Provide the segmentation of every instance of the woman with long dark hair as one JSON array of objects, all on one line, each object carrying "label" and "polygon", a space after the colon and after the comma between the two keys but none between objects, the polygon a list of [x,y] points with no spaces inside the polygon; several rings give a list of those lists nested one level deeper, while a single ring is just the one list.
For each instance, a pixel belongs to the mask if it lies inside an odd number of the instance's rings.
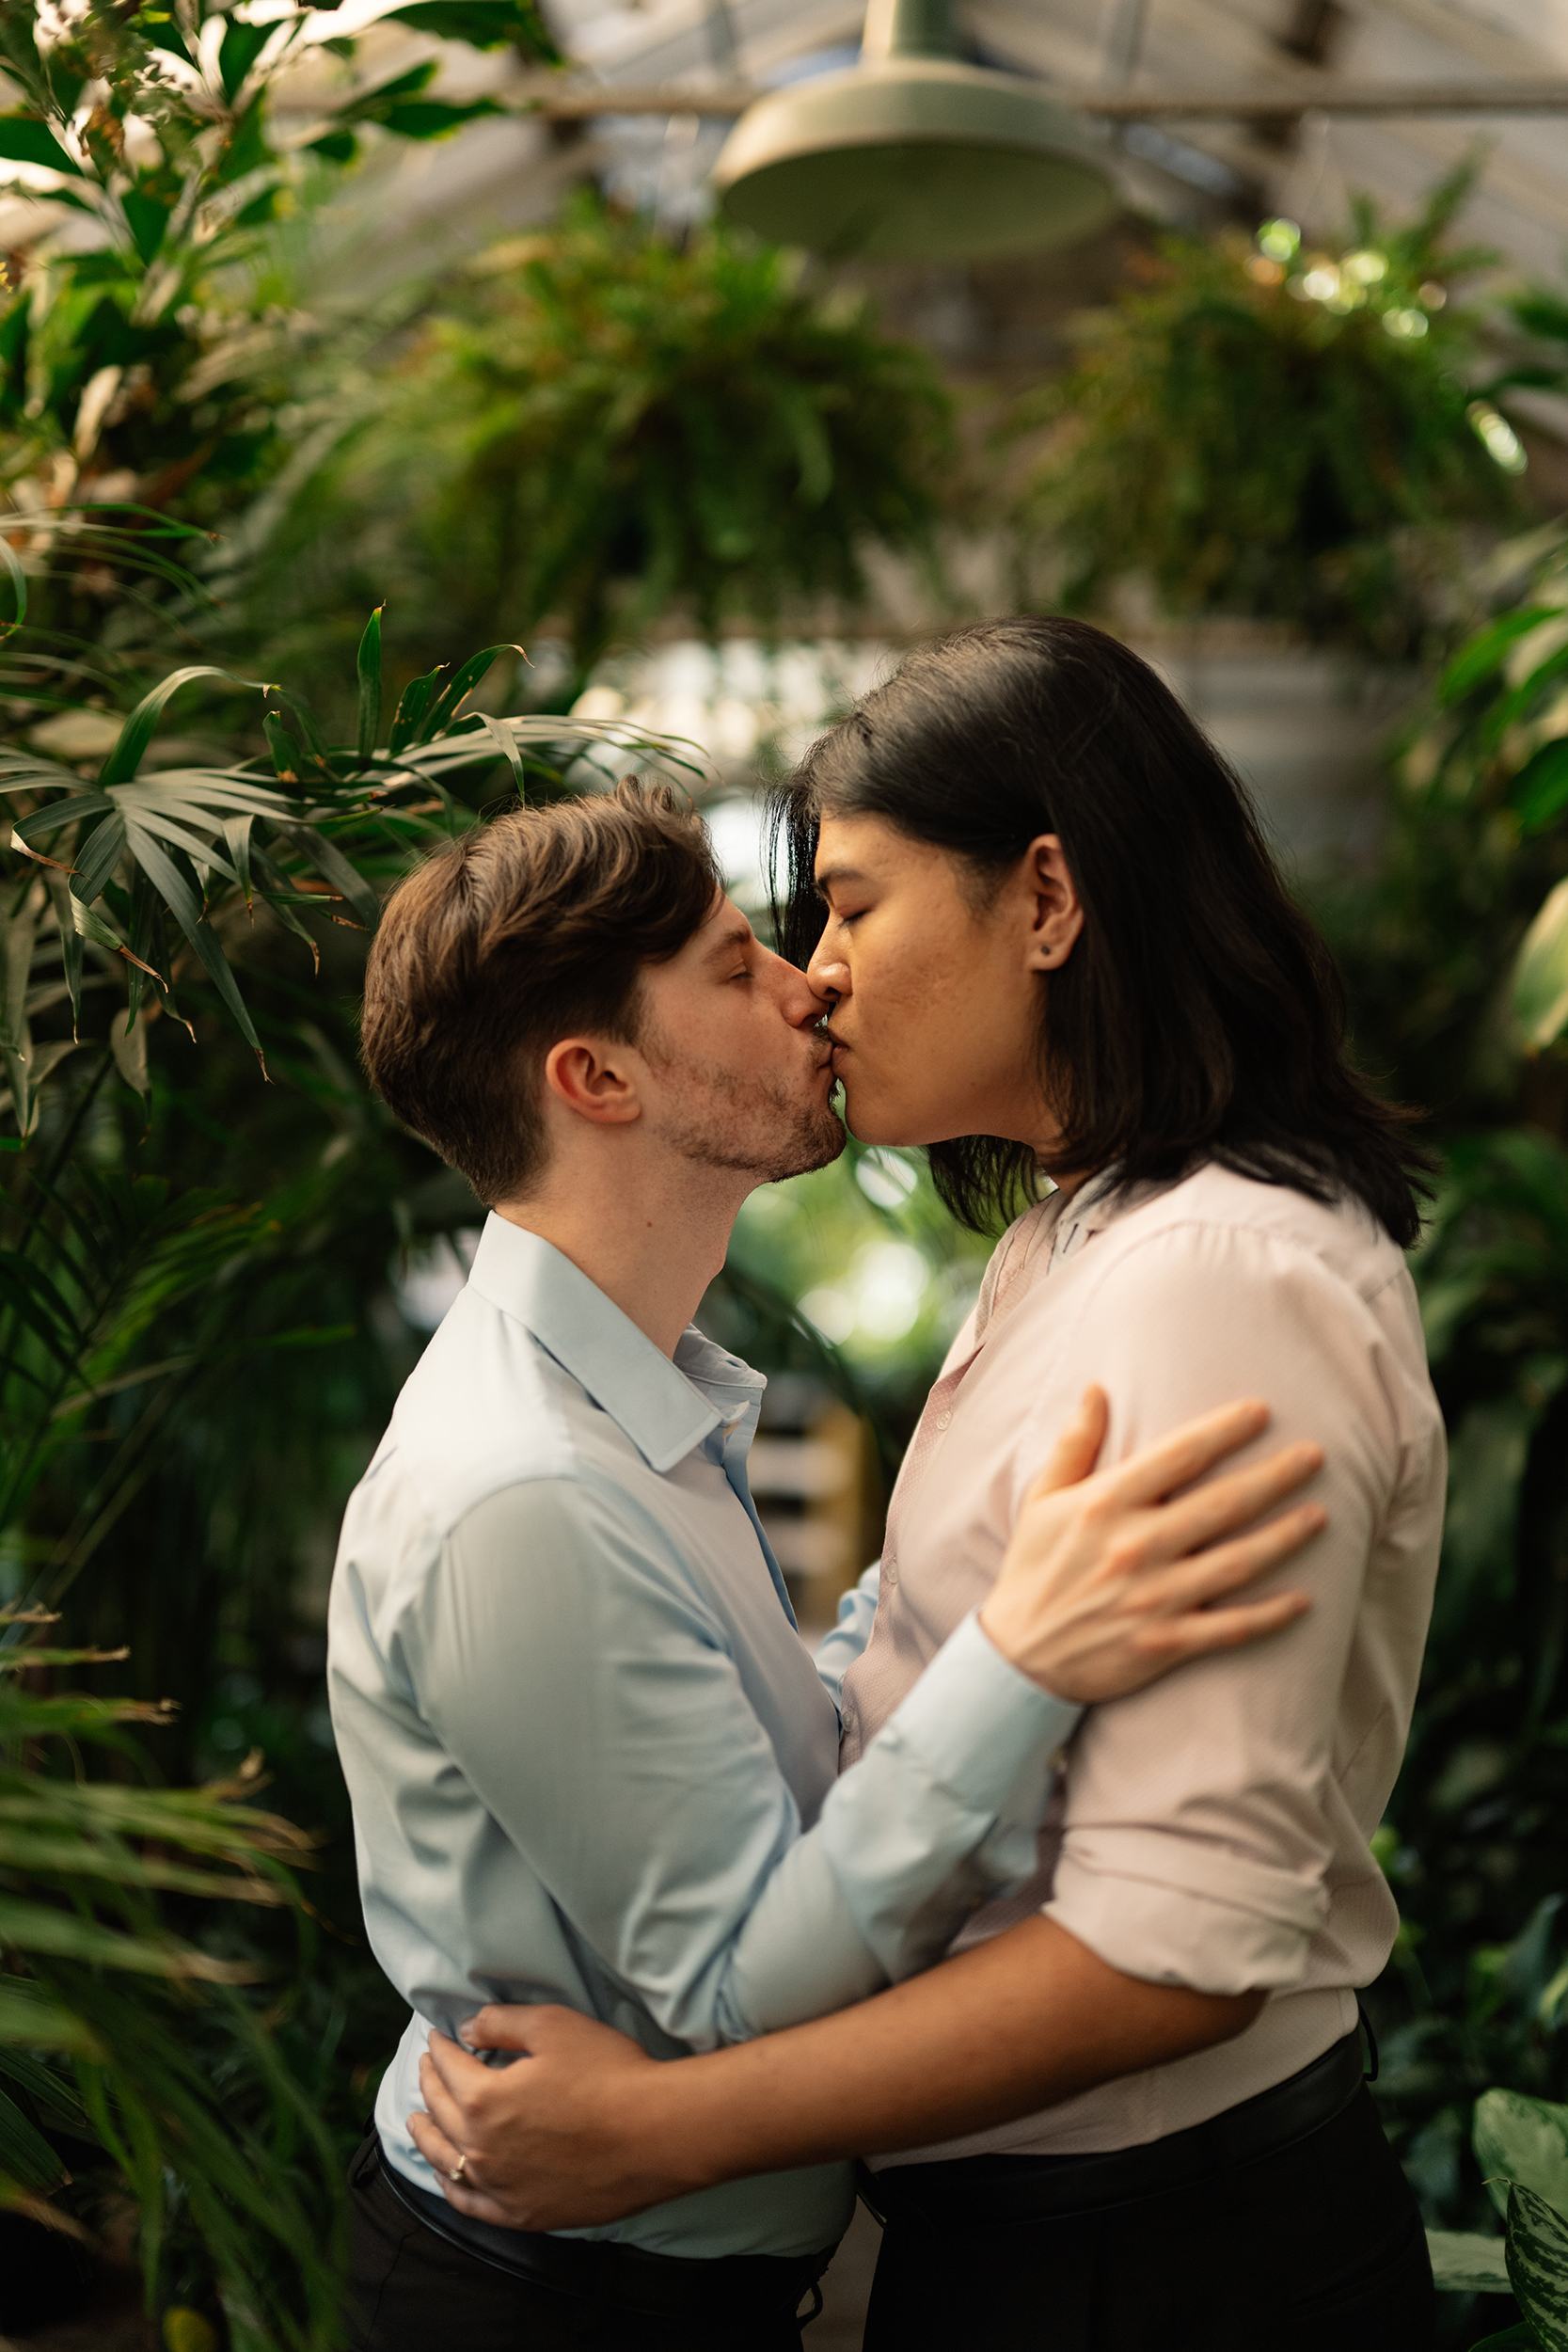
[{"label": "woman with long dark hair", "polygon": [[1416,1690],[1440,1539],[1445,1451],[1403,1251],[1417,1234],[1419,1160],[1402,1113],[1371,1094],[1346,1060],[1342,997],[1328,951],[1282,887],[1243,787],[1150,669],[1114,639],[1079,622],[984,622],[920,652],[818,743],[775,801],[789,878],[781,932],[825,1002],[848,1126],[866,1142],[927,1146],[937,1184],[960,1219],[1009,1224],[916,1430],[893,1499],[874,1633],[845,1682],[845,1756],[858,1756],[951,1629],[987,1595],[1033,1471],[1087,1383],[1105,1393],[1111,1460],[1243,1388],[1270,1399],[1274,1437],[1319,1439],[1327,1525],[1291,1569],[1314,1607],[1289,1638],[1191,1664],[1147,1692],[1093,1709],[1075,1737],[1032,1883],[976,1914],[943,1965],[848,2012],[677,2066],[660,2067],[558,2010],[489,2012],[473,2039],[534,2054],[508,2098],[508,2140],[474,2164],[507,2217],[538,2228],[587,2223],[713,2180],[873,2151],[865,2195],[886,2224],[866,2342],[879,2352],[962,2344],[1069,2352],[1418,2352],[1433,2336],[1432,2280],[1418,2211],[1363,2086],[1354,1995],[1386,1963],[1399,1922],[1369,1844],[1397,1773]]}]

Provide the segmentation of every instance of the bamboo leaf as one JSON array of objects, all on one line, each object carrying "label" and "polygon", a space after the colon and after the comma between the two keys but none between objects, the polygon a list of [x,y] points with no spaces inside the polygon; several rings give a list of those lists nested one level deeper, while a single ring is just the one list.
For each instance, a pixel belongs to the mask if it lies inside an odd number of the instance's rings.
[{"label": "bamboo leaf", "polygon": [[30,2050],[55,2049],[89,2059],[102,2059],[105,2054],[96,2035],[83,2019],[46,1994],[40,1986],[10,1975],[0,1974],[0,2046],[7,2050],[2,2064],[10,2062],[12,2044]]},{"label": "bamboo leaf", "polygon": [[52,872],[46,877],[58,934],[65,977],[71,1010],[73,1040],[78,1036],[80,1025],[83,969],[82,935],[74,917],[79,902],[72,900],[67,877]]},{"label": "bamboo leaf", "polygon": [[[0,2024],[0,2074],[17,2083],[26,2093],[47,2123],[68,2133],[89,2129],[84,2106],[73,2085],[27,2050],[7,2046],[4,2026]],[[4,2010],[8,1984],[17,1980],[0,1978],[0,2016]]]},{"label": "bamboo leaf", "polygon": [[382,692],[381,617],[385,606],[378,606],[370,617],[359,644],[357,656],[358,696],[357,754],[362,764],[372,759],[375,752],[380,722]]},{"label": "bamboo leaf", "polygon": [[424,675],[412,681],[401,697],[390,732],[389,752],[394,758],[417,739],[420,727],[431,702],[445,665],[441,664]]},{"label": "bamboo leaf", "polygon": [[127,844],[124,819],[117,811],[98,824],[79,850],[71,883],[72,894],[83,905],[89,905],[100,897],[106,882],[111,879]]},{"label": "bamboo leaf", "polygon": [[29,1873],[57,1874],[73,1882],[99,1879],[108,1883],[192,1894],[274,1907],[288,1905],[293,1900],[292,1891],[272,1879],[210,1871],[138,1856],[127,1850],[100,1845],[81,1836],[52,1837],[0,1828],[0,1864]]},{"label": "bamboo leaf", "polygon": [[47,839],[69,824],[81,821],[93,815],[114,810],[118,804],[108,795],[84,790],[70,800],[54,803],[13,821],[13,835],[27,841]]},{"label": "bamboo leaf", "polygon": [[1446,706],[1458,701],[1499,668],[1514,642],[1544,622],[1560,616],[1558,607],[1531,606],[1505,615],[1471,637],[1444,672],[1438,683],[1438,700]]},{"label": "bamboo leaf", "polygon": [[527,797],[525,772],[519,747],[513,733],[486,713],[478,713],[483,728],[510,765],[519,798],[526,803]]},{"label": "bamboo leaf", "polygon": [[[229,880],[237,882],[238,877],[229,861],[216,852],[212,842],[165,811],[143,801],[135,806],[134,817],[130,805],[125,808],[126,818],[144,831],[154,834],[186,854],[194,864],[216,869]],[[221,831],[221,821],[215,818],[210,819],[215,831]]]},{"label": "bamboo leaf", "polygon": [[1507,2262],[1509,2276],[1517,2300],[1544,2352],[1568,2352],[1568,2221],[1529,2188],[1514,2183],[1510,2191],[1508,2213]]},{"label": "bamboo leaf", "polygon": [[302,769],[307,763],[299,746],[276,712],[269,711],[264,714],[262,723],[263,733],[278,780],[293,785],[300,781]]},{"label": "bamboo leaf", "polygon": [[205,917],[190,886],[158,843],[138,826],[127,826],[127,840],[133,855],[154,883],[210,975],[243,1034],[264,1066],[259,1039],[221,946]]},{"label": "bamboo leaf", "polygon": [[0,635],[8,634],[24,622],[28,604],[28,596],[26,575],[8,539],[0,532],[0,557],[10,575],[16,599],[16,611],[12,619],[0,631]]},{"label": "bamboo leaf", "polygon": [[355,910],[367,929],[373,930],[380,922],[380,903],[376,892],[330,841],[309,826],[293,826],[281,829],[302,850],[319,872]]},{"label": "bamboo leaf", "polygon": [[415,739],[421,742],[429,740],[445,729],[455,716],[462,702],[478,685],[503,652],[523,653],[523,647],[513,644],[499,644],[483,649],[463,664],[435,700],[420,726]]},{"label": "bamboo leaf", "polygon": [[309,703],[303,698],[276,684],[266,691],[294,723],[300,741],[310,757],[330,776],[330,752]]},{"label": "bamboo leaf", "polygon": [[166,705],[178,689],[199,678],[214,678],[250,691],[266,691],[258,681],[247,680],[210,664],[192,665],[173,672],[148,693],[130,714],[116,744],[102,768],[97,780],[101,790],[134,779]]},{"label": "bamboo leaf", "polygon": [[316,941],[293,909],[287,879],[257,843],[253,844],[251,853],[253,865],[272,912],[283,926],[308,946],[319,969],[319,948]]},{"label": "bamboo leaf", "polygon": [[250,852],[254,816],[248,813],[223,819],[222,831],[235,874],[248,910],[252,905],[253,894]]},{"label": "bamboo leaf", "polygon": [[56,2153],[8,2095],[0,2090],[0,2169],[33,2190],[47,2191],[60,2185],[68,2175]]},{"label": "bamboo leaf", "polygon": [[256,1971],[239,1963],[226,1963],[169,1938],[162,1941],[128,1936],[77,1913],[0,1894],[0,1942],[25,1955],[36,1953],[76,1960],[132,1973],[234,1984],[254,1980]]},{"label": "bamboo leaf", "polygon": [[1568,881],[1563,881],[1548,895],[1520,946],[1513,972],[1513,1010],[1531,1044],[1540,1050],[1551,1045],[1568,1025]]},{"label": "bamboo leaf", "polygon": [[1518,814],[1521,830],[1526,835],[1542,830],[1568,806],[1568,737],[1561,737],[1542,746],[1513,779],[1509,792]]}]

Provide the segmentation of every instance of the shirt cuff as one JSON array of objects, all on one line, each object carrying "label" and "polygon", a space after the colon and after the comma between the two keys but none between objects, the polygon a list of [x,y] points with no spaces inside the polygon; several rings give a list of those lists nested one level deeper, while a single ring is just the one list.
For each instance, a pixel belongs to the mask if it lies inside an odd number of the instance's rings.
[{"label": "shirt cuff", "polygon": [[1046,1692],[1006,1660],[979,1626],[977,1610],[966,1615],[889,1721],[920,1756],[934,1778],[978,1809],[1000,1809],[1021,1775],[1043,1748],[1059,1749],[1071,1736],[1085,1709]]},{"label": "shirt cuff", "polygon": [[[1319,1871],[1291,1871],[1242,1861],[1200,1841],[1147,1836],[1101,1840],[1070,1832],[1057,1864],[1051,1899],[1044,1912],[1109,1965],[1129,1976],[1222,1995],[1259,1990],[1286,1991],[1301,1982],[1312,1937],[1326,1917],[1330,1903]],[[1188,1883],[1203,1873],[1208,1884]]]}]

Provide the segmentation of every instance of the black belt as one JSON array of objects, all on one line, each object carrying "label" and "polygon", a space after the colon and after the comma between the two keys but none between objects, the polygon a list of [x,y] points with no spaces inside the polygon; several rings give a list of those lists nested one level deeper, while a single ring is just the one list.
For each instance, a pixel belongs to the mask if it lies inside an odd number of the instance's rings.
[{"label": "black belt", "polygon": [[742,2322],[763,2316],[793,2315],[804,2296],[813,2291],[837,2248],[800,2257],[745,2255],[695,2258],[663,2255],[617,2241],[582,2239],[494,2227],[455,2211],[440,2195],[423,2190],[396,2172],[386,2161],[377,2138],[372,2154],[369,2139],[350,2173],[356,2185],[367,2184],[372,2163],[384,2186],[426,2227],[480,2261],[579,2300],[609,2303],[652,2316]]},{"label": "black belt", "polygon": [[875,2214],[890,2222],[954,2229],[978,2229],[1125,2205],[1187,2188],[1293,2145],[1331,2122],[1348,2106],[1364,2083],[1358,2035],[1354,2031],[1296,2074],[1210,2120],[1145,2145],[1080,2156],[988,2155],[859,2171],[860,2191]]}]

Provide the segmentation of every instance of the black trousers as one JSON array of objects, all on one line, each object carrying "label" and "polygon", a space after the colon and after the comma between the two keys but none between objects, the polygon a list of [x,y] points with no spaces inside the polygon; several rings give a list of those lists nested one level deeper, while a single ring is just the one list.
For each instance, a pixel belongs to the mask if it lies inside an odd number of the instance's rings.
[{"label": "black trousers", "polygon": [[[498,2267],[426,2225],[388,2186],[373,2137],[362,2147],[350,2173],[351,2217],[348,2340],[356,2352],[800,2352],[800,2322],[779,2308],[780,2296],[737,2303],[726,2313],[666,2315],[603,2296],[562,2291]],[[714,2265],[670,2263],[670,2269],[712,2271]]]},{"label": "black trousers", "polygon": [[1432,2352],[1436,2310],[1423,2227],[1414,2198],[1364,2087],[1339,2114],[1303,2139],[1220,2176],[1134,2202],[945,2233],[923,2220],[889,2221],[879,2259],[864,2341],[865,2352]]}]

